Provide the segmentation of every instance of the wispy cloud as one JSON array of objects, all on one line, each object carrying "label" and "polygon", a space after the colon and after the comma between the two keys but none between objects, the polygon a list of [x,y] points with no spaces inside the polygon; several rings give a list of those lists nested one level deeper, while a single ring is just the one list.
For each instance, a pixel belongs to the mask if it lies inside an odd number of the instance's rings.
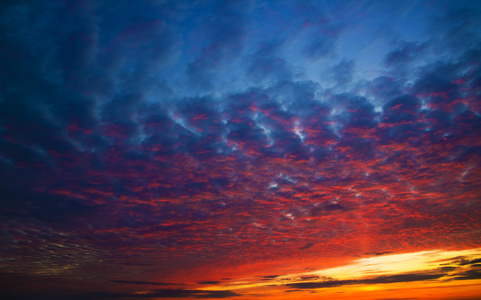
[{"label": "wispy cloud", "polygon": [[457,280],[464,280],[479,279],[480,267],[478,263],[481,253],[480,249],[457,251],[444,251],[438,250],[399,254],[379,255],[355,260],[347,265],[329,269],[323,269],[304,273],[263,276],[263,281],[248,280],[241,284],[226,284],[225,288],[236,289],[245,289],[263,286],[286,286],[295,290],[330,288],[345,286],[387,284],[408,282],[427,281],[441,285]]}]

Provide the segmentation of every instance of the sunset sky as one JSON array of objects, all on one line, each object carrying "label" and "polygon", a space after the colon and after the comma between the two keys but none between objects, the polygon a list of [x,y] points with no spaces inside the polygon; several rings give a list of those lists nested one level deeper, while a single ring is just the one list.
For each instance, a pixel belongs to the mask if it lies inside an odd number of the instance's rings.
[{"label": "sunset sky", "polygon": [[481,74],[481,1],[427,1],[161,0],[47,0],[9,0],[0,3],[0,294],[12,300],[260,299],[453,300],[481,300]]}]

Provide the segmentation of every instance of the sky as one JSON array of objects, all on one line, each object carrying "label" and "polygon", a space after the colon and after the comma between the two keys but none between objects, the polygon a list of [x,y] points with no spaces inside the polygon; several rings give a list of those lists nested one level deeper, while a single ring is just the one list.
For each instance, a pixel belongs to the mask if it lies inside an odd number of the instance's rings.
[{"label": "sky", "polygon": [[14,300],[39,299],[105,300],[166,299],[334,299],[385,300],[440,299],[472,300],[481,298],[481,18],[481,1],[349,1],[231,0],[47,1],[13,0],[0,3],[0,293]]}]

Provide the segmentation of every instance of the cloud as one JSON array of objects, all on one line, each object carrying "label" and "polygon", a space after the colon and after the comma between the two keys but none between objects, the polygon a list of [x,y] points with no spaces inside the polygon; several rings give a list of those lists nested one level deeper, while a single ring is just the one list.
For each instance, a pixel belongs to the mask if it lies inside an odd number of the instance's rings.
[{"label": "cloud", "polygon": [[[457,280],[470,280],[479,278],[479,267],[477,250],[457,251],[447,252],[439,251],[427,251],[414,253],[383,255],[360,259],[353,264],[346,266],[323,270],[319,270],[317,274],[324,274],[330,276],[311,276],[312,272],[305,273],[305,276],[301,275],[294,278],[289,278],[290,282],[284,285],[294,289],[307,289],[330,288],[353,285],[365,285],[423,281],[431,281],[441,284]],[[401,273],[395,274],[399,271],[399,266],[406,262],[409,262],[412,266],[412,272]],[[345,276],[354,272],[361,274],[370,274],[370,278],[363,277]],[[377,270],[382,275],[374,276],[373,270]],[[342,275],[343,279],[333,279]],[[280,280],[285,280],[283,276]],[[392,275],[383,275],[390,273]]]},{"label": "cloud", "polygon": [[[298,265],[299,260],[317,258],[319,249],[351,256],[439,248],[454,243],[460,247],[471,247],[476,240],[480,208],[479,187],[481,108],[479,97],[481,77],[478,25],[479,5],[466,2],[440,7],[375,3],[317,3],[306,1],[290,4],[226,1],[142,1],[109,5],[94,0],[80,3],[2,2],[0,29],[0,182],[2,229],[7,237],[0,248],[5,266],[11,273],[60,275],[71,278],[89,277],[94,270],[104,270],[109,281],[120,273],[163,271],[155,281],[113,281],[130,285],[162,285],[178,273],[191,275],[190,270],[220,260],[230,261],[235,269],[256,260],[253,270],[268,262]],[[390,32],[411,30],[394,26],[413,20],[409,10],[431,26],[405,37],[402,32],[373,39],[368,57],[356,49],[381,26]],[[159,297],[227,297],[233,293],[175,289],[157,291]],[[424,280],[421,275],[409,274],[404,277],[384,277],[356,283],[335,280],[318,283],[306,277],[312,284],[339,285]],[[478,278],[476,258],[465,258],[470,270],[458,271],[458,279]],[[215,281],[200,281],[206,284],[220,284]],[[317,80],[322,71],[326,80]],[[362,69],[372,65],[373,72]],[[430,16],[441,16],[436,22]]]},{"label": "cloud", "polygon": [[220,283],[220,281],[202,281],[197,284],[212,285],[216,285]]},{"label": "cloud", "polygon": [[343,85],[347,84],[351,82],[353,78],[353,73],[355,65],[354,61],[352,60],[343,60],[330,69],[332,70],[332,74],[330,77],[339,85]]},{"label": "cloud", "polygon": [[474,265],[480,263],[481,263],[481,258],[479,258],[470,260],[462,259],[460,262],[459,260],[459,265]]},{"label": "cloud", "polygon": [[373,255],[378,256],[387,254],[391,254],[391,252],[373,252],[369,253],[366,253],[366,255]]},{"label": "cloud", "polygon": [[267,280],[272,279],[274,279],[282,275],[265,275],[267,276],[262,276],[262,278]]},{"label": "cloud", "polygon": [[432,280],[440,278],[446,275],[444,274],[418,274],[414,273],[412,274],[401,274],[395,275],[381,276],[369,279],[337,280],[331,280],[319,282],[302,282],[298,283],[286,284],[287,287],[298,289],[309,289],[326,288],[342,286],[348,285],[363,284],[384,284],[389,283],[408,282],[421,281]]},{"label": "cloud", "polygon": [[104,293],[98,295],[108,298],[113,298],[113,299],[126,297],[135,298],[202,298],[200,299],[207,298],[205,299],[212,298],[219,299],[235,297],[241,295],[231,291],[212,291],[204,290],[170,289],[157,289],[146,293],[138,294],[126,294]]},{"label": "cloud", "polygon": [[325,215],[339,212],[343,212],[349,210],[345,206],[340,203],[325,203],[324,205],[320,206],[314,206],[310,211],[312,216],[317,216],[327,214]]},{"label": "cloud", "polygon": [[410,43],[404,42],[399,48],[388,53],[385,58],[385,63],[388,67],[404,65],[411,63],[415,59],[420,57],[425,47],[424,45],[420,45],[416,43]]},{"label": "cloud", "polygon": [[185,71],[190,85],[195,88],[201,89],[208,89],[215,86],[214,77],[215,69],[220,67],[225,63],[239,56],[243,48],[245,36],[245,26],[244,13],[249,6],[248,2],[241,5],[235,1],[220,1],[215,9],[213,14],[205,18],[202,25],[207,42],[205,44],[201,53],[193,62],[189,63]]},{"label": "cloud", "polygon": [[431,25],[433,31],[436,30],[439,35],[439,46],[452,51],[461,52],[475,45],[479,38],[475,33],[476,29],[480,23],[476,17],[476,13],[480,8],[478,3],[471,3],[469,1],[461,3],[460,5],[452,5],[455,3],[450,3],[438,18],[434,19]]},{"label": "cloud", "polygon": [[318,4],[311,1],[306,1],[297,4],[297,10],[305,13],[306,17],[302,26],[303,30],[309,35],[301,51],[304,56],[313,60],[317,60],[332,55],[336,52],[336,44],[339,36],[346,27],[343,25],[334,23],[331,17],[327,12],[325,8]]},{"label": "cloud", "polygon": [[468,280],[481,279],[481,270],[477,269],[473,269],[475,270],[468,270],[468,271],[456,274],[457,276],[453,278],[456,280]]},{"label": "cloud", "polygon": [[241,295],[231,291],[212,291],[181,289],[155,289],[147,292],[143,291],[141,293],[119,292],[94,292],[82,294],[73,294],[69,293],[53,294],[38,293],[34,295],[27,293],[20,293],[13,295],[7,294],[10,299],[20,300],[36,298],[37,299],[67,299],[81,300],[92,299],[122,299],[126,298],[131,299],[136,299],[138,298],[143,299],[166,298],[176,298],[211,299],[220,299],[236,297]]},{"label": "cloud", "polygon": [[256,52],[247,57],[247,64],[246,75],[250,78],[252,82],[269,86],[274,84],[277,82],[288,81],[292,80],[293,74],[292,66],[282,58],[282,49],[284,42],[272,42],[264,45]]},{"label": "cloud", "polygon": [[99,292],[84,294],[68,294],[62,295],[48,294],[24,295],[26,296],[18,295],[8,295],[13,297],[8,299],[24,300],[25,299],[31,299],[32,295],[36,299],[65,299],[65,298],[78,300],[91,299],[122,299],[126,298],[133,299],[139,298],[143,299],[166,298],[178,298],[209,299],[221,299],[235,297],[241,295],[230,291],[209,291],[193,290],[171,289],[159,289],[144,293],[127,293],[105,292]]},{"label": "cloud", "polygon": [[312,59],[318,59],[326,56],[333,53],[335,48],[335,45],[333,40],[329,37],[318,37],[318,38],[311,41],[304,49],[304,55]]},{"label": "cloud", "polygon": [[168,285],[176,285],[178,284],[168,283],[157,282],[143,281],[137,281],[119,280],[111,280],[111,282],[118,283],[128,284],[143,285],[163,285],[161,286]]},{"label": "cloud", "polygon": [[299,248],[301,250],[307,249],[313,246],[314,245],[316,244],[314,243],[307,243],[307,244]]}]

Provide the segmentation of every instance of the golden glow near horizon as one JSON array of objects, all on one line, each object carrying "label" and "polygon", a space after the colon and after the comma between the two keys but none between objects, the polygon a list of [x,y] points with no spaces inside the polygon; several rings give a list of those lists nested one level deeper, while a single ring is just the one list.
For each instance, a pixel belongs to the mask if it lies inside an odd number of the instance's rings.
[{"label": "golden glow near horizon", "polygon": [[440,267],[441,262],[445,263],[458,257],[479,257],[481,254],[481,248],[456,251],[448,251],[438,250],[424,251],[409,253],[395,254],[385,255],[359,259],[348,265],[344,266],[311,272],[304,274],[334,277],[337,279],[351,279],[375,275],[387,275],[417,272],[436,269]]},{"label": "golden glow near horizon", "polygon": [[[322,287],[332,289],[344,289],[349,288],[361,291],[374,291],[386,289],[385,285],[399,287],[407,282],[388,282],[381,284],[382,282],[365,283],[361,280],[386,276],[413,274],[438,274],[442,268],[445,275],[435,279],[419,281],[415,280],[409,281],[410,288],[419,287],[434,287],[446,284],[460,286],[471,285],[472,280],[454,281],[456,275],[470,269],[470,264],[460,264],[460,261],[470,261],[481,258],[481,248],[453,251],[436,250],[384,255],[358,259],[347,265],[302,273],[289,274],[276,277],[269,280],[260,280],[259,277],[244,279],[219,285],[204,287],[205,290],[230,290],[267,288],[271,289],[292,284],[307,283],[312,284],[333,281],[345,281],[350,280],[354,283],[340,286]],[[318,288],[310,288],[315,291]],[[354,282],[359,279],[359,283]]]}]

